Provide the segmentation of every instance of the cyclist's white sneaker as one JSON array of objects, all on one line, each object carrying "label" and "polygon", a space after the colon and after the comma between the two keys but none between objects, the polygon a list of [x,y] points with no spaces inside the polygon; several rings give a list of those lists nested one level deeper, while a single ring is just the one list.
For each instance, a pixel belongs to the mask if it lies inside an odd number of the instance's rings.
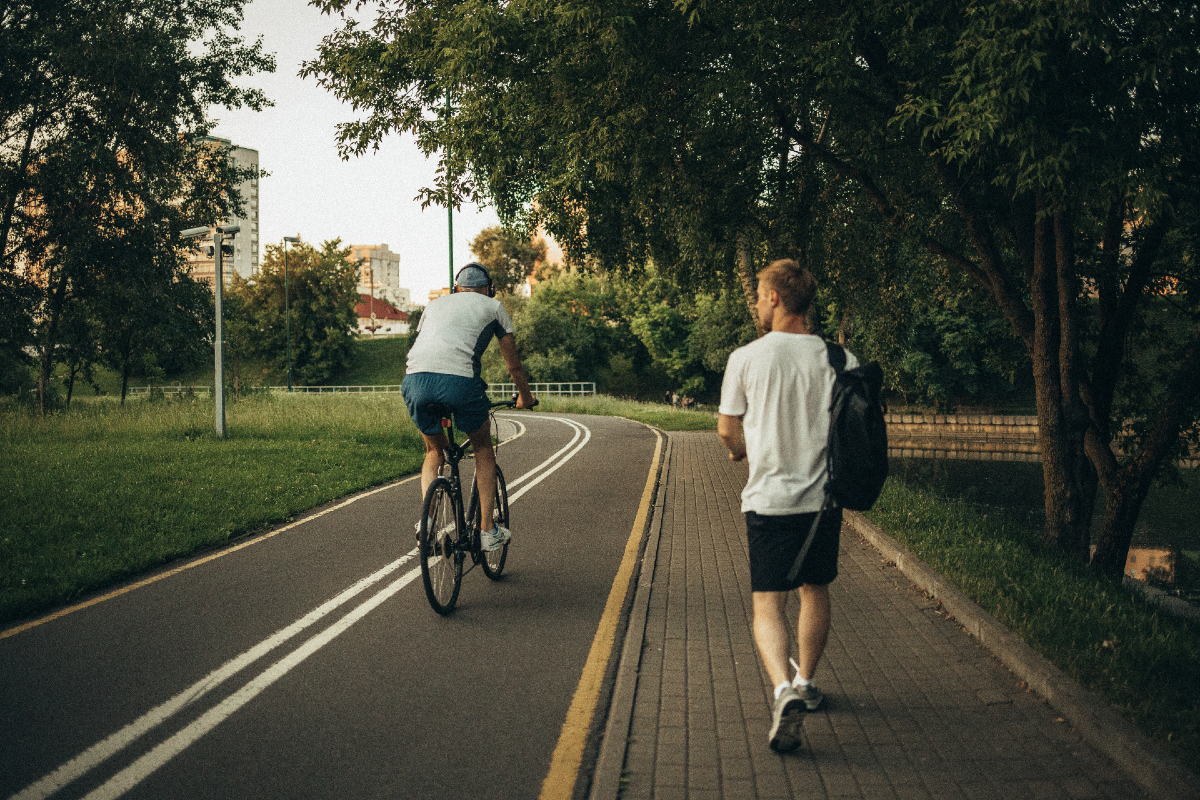
[{"label": "cyclist's white sneaker", "polygon": [[493,552],[499,549],[511,539],[511,531],[503,526],[498,525],[491,531],[481,531],[481,549],[488,552]]}]

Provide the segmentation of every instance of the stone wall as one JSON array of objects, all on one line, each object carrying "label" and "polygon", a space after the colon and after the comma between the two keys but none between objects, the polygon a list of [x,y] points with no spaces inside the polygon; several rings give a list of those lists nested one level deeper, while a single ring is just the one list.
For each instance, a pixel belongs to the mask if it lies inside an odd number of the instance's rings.
[{"label": "stone wall", "polygon": [[891,457],[1019,461],[1039,461],[1037,417],[1033,416],[956,414],[889,414],[885,415],[888,427],[889,453]]},{"label": "stone wall", "polygon": [[[889,457],[1040,462],[1037,416],[970,414],[924,414],[890,413],[885,415],[888,428]],[[1200,454],[1194,453],[1181,461],[1180,466],[1193,468],[1200,465]]]}]

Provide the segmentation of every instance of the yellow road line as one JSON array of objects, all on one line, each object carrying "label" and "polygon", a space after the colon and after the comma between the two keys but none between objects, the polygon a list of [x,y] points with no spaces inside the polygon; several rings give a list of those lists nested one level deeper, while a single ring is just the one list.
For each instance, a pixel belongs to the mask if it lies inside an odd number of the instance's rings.
[{"label": "yellow road line", "polygon": [[363,498],[417,479],[419,474],[354,496],[322,511],[266,533],[164,572],[128,585],[81,603],[70,606],[48,615],[0,632],[0,640],[7,638],[75,612],[106,601],[198,566],[268,539],[332,512]]},{"label": "yellow road line", "polygon": [[612,654],[621,610],[632,577],[649,511],[662,451],[663,435],[656,430],[656,447],[636,518],[579,681],[570,706],[538,800],[570,800],[577,780],[586,741],[598,702],[602,681]]}]

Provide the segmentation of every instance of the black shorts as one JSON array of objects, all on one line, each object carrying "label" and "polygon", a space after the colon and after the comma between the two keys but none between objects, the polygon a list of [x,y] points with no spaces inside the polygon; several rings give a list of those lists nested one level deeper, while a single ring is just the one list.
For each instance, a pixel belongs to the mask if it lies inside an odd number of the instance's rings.
[{"label": "black shorts", "polygon": [[774,516],[762,515],[752,511],[746,513],[746,519],[752,591],[789,591],[803,584],[824,585],[831,583],[836,577],[842,515],[841,507],[826,509],[797,580],[789,583],[787,576],[811,528],[816,513]]}]

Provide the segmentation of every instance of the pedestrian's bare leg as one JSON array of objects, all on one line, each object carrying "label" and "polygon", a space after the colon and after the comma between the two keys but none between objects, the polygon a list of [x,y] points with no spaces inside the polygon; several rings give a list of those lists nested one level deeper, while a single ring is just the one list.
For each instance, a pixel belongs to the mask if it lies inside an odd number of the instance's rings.
[{"label": "pedestrian's bare leg", "polygon": [[786,622],[785,611],[788,592],[752,592],[753,612],[753,628],[756,644],[761,658],[771,680],[773,687],[789,680],[788,663],[791,635]]},{"label": "pedestrian's bare leg", "polygon": [[828,585],[803,584],[799,590],[801,604],[798,619],[799,669],[800,677],[805,680],[812,680],[817,665],[825,649],[830,628],[831,616],[830,594]]},{"label": "pedestrian's bare leg", "polygon": [[475,479],[479,494],[481,531],[488,531],[492,529],[495,504],[496,481],[495,474],[495,454],[491,439],[490,421],[485,421],[479,430],[469,434],[475,463]]}]

